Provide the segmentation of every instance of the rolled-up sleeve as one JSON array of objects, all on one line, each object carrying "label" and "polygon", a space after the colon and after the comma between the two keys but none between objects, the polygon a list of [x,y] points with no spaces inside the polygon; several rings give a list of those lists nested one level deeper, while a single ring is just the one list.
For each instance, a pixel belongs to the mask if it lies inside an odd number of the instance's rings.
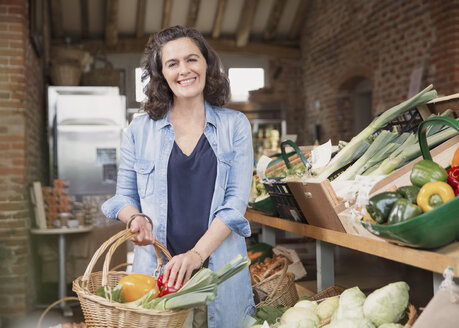
[{"label": "rolled-up sleeve", "polygon": [[131,130],[132,126],[130,126],[124,134],[122,144],[120,150],[120,164],[118,172],[116,191],[115,195],[102,204],[101,210],[106,217],[110,219],[117,219],[120,210],[126,206],[131,205],[136,206],[140,211],[140,201],[137,188],[136,172],[134,171],[135,151],[133,137]]},{"label": "rolled-up sleeve", "polygon": [[251,233],[249,222],[245,219],[244,215],[247,207],[251,184],[253,168],[253,151],[251,129],[250,123],[244,114],[238,113],[239,116],[235,125],[234,130],[233,146],[234,152],[234,159],[230,169],[223,204],[216,209],[215,216],[222,220],[231,230],[244,237],[249,237]]}]

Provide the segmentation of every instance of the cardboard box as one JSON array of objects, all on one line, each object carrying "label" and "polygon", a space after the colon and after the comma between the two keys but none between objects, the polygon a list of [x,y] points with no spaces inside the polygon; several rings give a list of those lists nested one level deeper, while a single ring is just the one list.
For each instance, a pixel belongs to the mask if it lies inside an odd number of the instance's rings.
[{"label": "cardboard box", "polygon": [[459,325],[459,295],[456,296],[455,302],[451,300],[450,290],[439,290],[434,296],[420,315],[412,327],[415,328],[430,328],[434,327],[449,328],[457,328]]}]

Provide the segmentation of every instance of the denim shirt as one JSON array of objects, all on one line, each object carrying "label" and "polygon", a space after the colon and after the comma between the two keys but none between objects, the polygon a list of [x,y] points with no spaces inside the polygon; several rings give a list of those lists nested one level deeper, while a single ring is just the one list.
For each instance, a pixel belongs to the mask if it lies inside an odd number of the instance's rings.
[{"label": "denim shirt", "polygon": [[[208,225],[217,216],[233,231],[209,257],[209,268],[215,271],[239,254],[247,256],[245,238],[251,235],[249,223],[243,216],[246,210],[251,184],[253,161],[253,153],[250,123],[243,113],[224,108],[214,107],[205,102],[206,119],[204,132],[217,158],[217,174]],[[116,194],[102,205],[102,211],[109,219],[117,219],[119,211],[127,205],[134,205],[153,220],[153,233],[162,244],[166,246],[167,218],[167,170],[169,157],[173,146],[175,133],[167,112],[163,119],[154,121],[146,114],[139,115],[130,124],[123,138]],[[221,284],[218,288],[218,294],[214,301],[208,304],[208,327],[230,328],[241,327],[245,316],[254,314],[254,304],[249,271],[246,269]],[[136,246],[133,271],[152,275],[156,267],[156,257],[153,245],[147,246]]]}]

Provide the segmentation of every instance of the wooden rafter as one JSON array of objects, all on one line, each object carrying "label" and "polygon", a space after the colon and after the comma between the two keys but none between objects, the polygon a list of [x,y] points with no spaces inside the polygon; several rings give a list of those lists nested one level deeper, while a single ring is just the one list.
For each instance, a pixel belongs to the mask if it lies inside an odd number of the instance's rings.
[{"label": "wooden rafter", "polygon": [[188,15],[186,26],[195,28],[197,20],[200,6],[200,0],[191,0],[189,4]]},{"label": "wooden rafter", "polygon": [[287,0],[275,0],[274,4],[272,6],[271,10],[266,26],[264,34],[264,40],[268,41],[274,39],[280,19],[285,7]]},{"label": "wooden rafter", "polygon": [[[249,42],[244,48],[237,48],[235,40],[213,39],[206,39],[212,48],[219,53],[225,53],[255,56],[265,56],[275,58],[298,59],[300,58],[300,51],[298,47],[290,47],[277,44]],[[84,49],[93,53],[101,49],[106,53],[129,53],[136,52],[143,53],[147,39],[148,38],[138,39],[132,38],[134,39],[120,39],[118,43],[113,46],[109,46],[98,40],[84,40],[82,43]],[[57,41],[53,44],[59,44]]]},{"label": "wooden rafter", "polygon": [[80,0],[81,24],[81,38],[84,39],[88,39],[89,35],[89,21],[88,0]]},{"label": "wooden rafter", "polygon": [[119,0],[106,0],[105,33],[105,42],[107,46],[113,46],[117,44],[118,40],[118,20],[119,4]]},{"label": "wooden rafter", "polygon": [[227,0],[219,0],[216,14],[213,26],[212,34],[212,38],[217,39],[215,38],[219,38],[221,30],[221,26],[223,21],[224,14],[227,3]]},{"label": "wooden rafter", "polygon": [[170,22],[171,16],[172,6],[173,0],[164,0],[163,10],[162,23],[162,29],[166,28],[170,26]]},{"label": "wooden rafter", "polygon": [[309,1],[307,0],[300,0],[300,2],[297,9],[296,14],[291,26],[289,34],[289,39],[291,40],[295,40],[299,38],[299,33],[300,35],[301,28],[303,25],[305,15],[307,6]]},{"label": "wooden rafter", "polygon": [[51,10],[52,35],[53,39],[58,40],[63,40],[64,36],[63,30],[62,11],[62,7],[61,0],[50,0]]},{"label": "wooden rafter", "polygon": [[138,0],[137,2],[137,6],[136,27],[136,37],[139,38],[143,38],[145,35],[145,26],[146,4],[146,0]]},{"label": "wooden rafter", "polygon": [[258,0],[245,0],[243,8],[239,20],[236,38],[236,47],[242,47],[246,46],[249,40],[250,33],[253,21],[256,11],[258,3]]}]

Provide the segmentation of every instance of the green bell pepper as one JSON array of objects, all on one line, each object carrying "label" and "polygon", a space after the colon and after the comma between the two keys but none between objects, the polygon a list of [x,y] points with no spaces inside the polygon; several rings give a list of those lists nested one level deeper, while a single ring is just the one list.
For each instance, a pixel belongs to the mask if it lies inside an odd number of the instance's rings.
[{"label": "green bell pepper", "polygon": [[389,215],[388,224],[393,224],[405,221],[415,217],[423,213],[422,209],[418,206],[412,203],[406,199],[399,199],[394,205]]},{"label": "green bell pepper", "polygon": [[442,181],[446,182],[448,175],[445,169],[438,164],[430,160],[422,160],[414,164],[411,172],[410,179],[413,185],[421,187],[428,182]]},{"label": "green bell pepper", "polygon": [[398,193],[394,192],[384,192],[374,196],[369,199],[369,203],[366,208],[371,217],[378,223],[381,224],[387,222],[390,212],[393,206],[401,197]]},{"label": "green bell pepper", "polygon": [[418,186],[402,186],[397,189],[397,193],[399,193],[403,198],[407,199],[412,203],[416,204],[416,199],[420,189]]}]

